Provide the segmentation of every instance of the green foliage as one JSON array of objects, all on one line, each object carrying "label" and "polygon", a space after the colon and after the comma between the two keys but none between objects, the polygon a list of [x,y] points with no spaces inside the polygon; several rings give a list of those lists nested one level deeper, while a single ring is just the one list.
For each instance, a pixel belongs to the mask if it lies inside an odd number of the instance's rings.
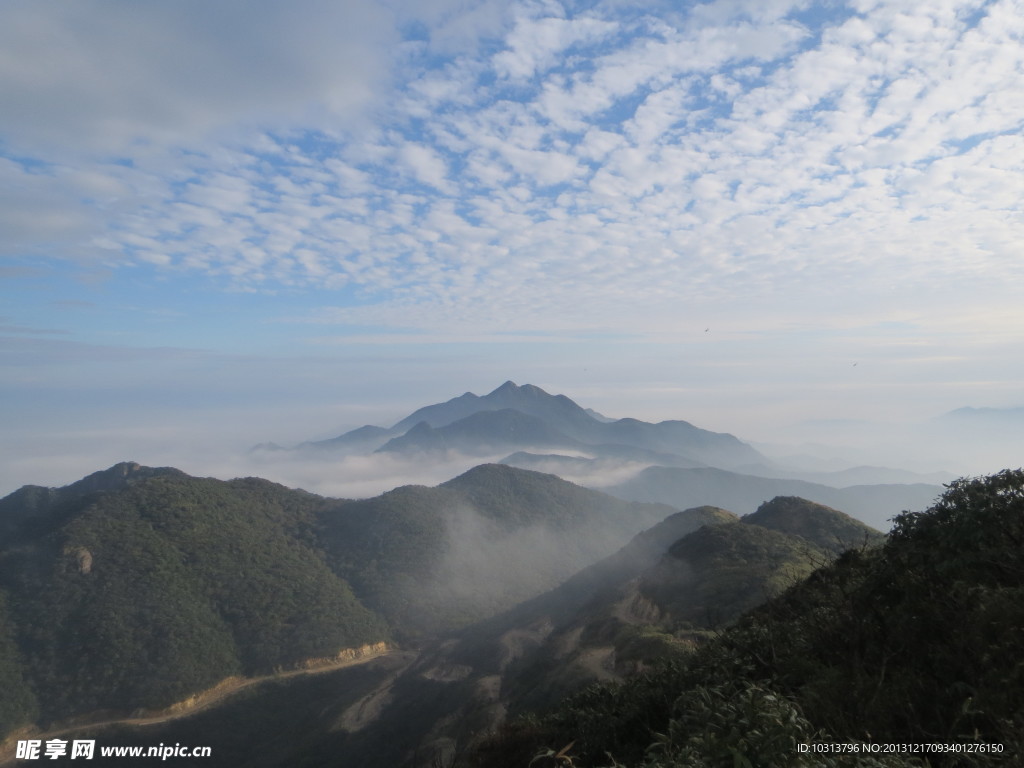
[{"label": "green foliage", "polygon": [[[605,576],[596,593],[581,603],[568,602],[549,613],[560,626],[551,638],[503,674],[503,693],[513,714],[550,705],[600,677],[632,675],[659,660],[685,657],[714,634],[710,627],[721,627],[735,620],[743,611],[784,590],[828,558],[825,552],[800,537],[755,525],[717,508],[703,507],[676,514],[635,538],[631,545],[585,573]],[[830,521],[839,514],[818,505],[807,505]],[[577,614],[568,620],[565,611]],[[828,532],[827,523],[818,528]]]},{"label": "green foliage", "polygon": [[440,596],[426,588],[437,574],[437,567],[448,545],[446,511],[462,502],[457,495],[443,490],[414,486],[403,486],[374,498],[347,503],[323,514],[323,540],[332,568],[349,582],[366,603],[379,611],[404,639],[418,638],[436,631],[452,620],[440,604]]},{"label": "green foliage", "polygon": [[479,621],[552,588],[623,543],[646,523],[662,519],[672,510],[654,505],[634,504],[579,487],[551,475],[499,465],[481,465],[437,487],[403,486],[373,498],[341,504],[323,513],[323,542],[332,568],[347,580],[363,601],[385,616],[401,640],[417,641]]},{"label": "green foliage", "polygon": [[983,739],[1017,744],[1024,719],[1024,553],[1019,542],[1024,520],[1024,473],[1006,471],[988,478],[956,481],[929,512],[900,515],[883,551],[850,554],[778,603],[766,606],[757,620],[769,629],[770,650],[781,661],[766,666],[785,690],[798,691],[821,724],[836,733],[867,735],[876,740],[951,741]]},{"label": "green foliage", "polygon": [[13,637],[12,628],[7,609],[7,598],[3,591],[0,591],[0,692],[0,739],[14,729],[32,722],[38,714],[38,706],[35,695],[25,679],[23,661]]},{"label": "green foliage", "polygon": [[553,475],[515,468],[500,464],[486,464],[474,468],[460,476],[443,483],[441,487],[457,491],[471,506],[510,529],[541,522],[555,529],[566,529],[585,522],[593,513],[605,514],[621,512],[623,507],[633,506],[606,495],[568,483]]},{"label": "green foliage", "polygon": [[815,562],[820,564],[827,559],[825,553],[813,546],[781,533],[754,525],[733,522],[707,526],[682,538],[669,549],[668,556],[641,581],[641,592],[660,606],[676,620],[706,627],[722,627],[745,611],[780,593],[812,570]]},{"label": "green foliage", "polygon": [[778,496],[764,503],[753,513],[744,517],[743,522],[757,525],[800,537],[823,551],[835,554],[871,543],[880,543],[884,538],[883,534],[838,510],[794,496]]},{"label": "green foliage", "polygon": [[692,653],[695,648],[694,638],[703,633],[699,630],[686,633],[686,637],[662,631],[656,627],[647,625],[632,625],[624,628],[616,639],[615,646],[615,657],[618,665],[632,664],[641,665],[664,659],[681,659]]},{"label": "green foliage", "polygon": [[714,687],[696,686],[685,691],[676,701],[665,733],[655,733],[653,743],[647,748],[643,768],[772,768],[777,765],[792,768],[838,768],[844,766],[863,768],[898,768],[910,765],[898,758],[887,757],[879,759],[871,755],[836,755],[801,753],[800,748],[827,741],[825,734],[816,730],[804,717],[796,704],[768,687],[741,680],[735,683]]},{"label": "green foliage", "polygon": [[[682,663],[675,663],[617,685],[599,685],[569,699],[533,726],[534,746],[574,742],[574,766],[624,765],[663,768],[682,766],[910,766],[983,766],[1014,765],[1024,746],[1024,472],[1007,470],[991,477],[956,481],[930,511],[900,515],[884,547],[852,550],[781,595],[749,613]],[[1000,743],[1003,752],[933,753],[918,759],[856,755],[800,755],[795,745],[814,741],[852,743]]]},{"label": "green foliage", "polygon": [[[48,723],[91,711],[165,707],[234,674],[262,674],[309,659],[332,657],[338,650],[393,637],[418,641],[507,608],[523,597],[553,586],[596,557],[625,527],[642,525],[632,514],[654,517],[666,510],[618,501],[547,476],[503,467],[483,467],[439,488],[405,487],[363,502],[332,501],[253,478],[225,482],[125,462],[61,489],[25,488],[0,501],[0,587],[10,595],[8,646],[0,636],[0,681],[10,680],[12,692],[26,688],[39,702],[38,721]],[[455,547],[451,521],[462,520],[471,535],[464,538],[491,546],[493,532],[512,541],[506,551],[465,548],[458,553],[481,573],[495,567],[494,551],[504,557],[506,569],[525,576],[515,593],[503,578],[468,579],[450,565]],[[562,533],[568,546],[543,567],[518,569],[516,537],[525,526],[531,530],[522,540],[553,548],[548,532]],[[11,695],[14,722],[36,717],[29,698]]]},{"label": "green foliage", "polygon": [[330,571],[316,543],[317,515],[325,502],[321,498],[258,480],[215,481],[175,473],[150,477],[114,491],[83,496],[78,512],[19,546],[0,553],[0,582],[11,594],[10,614],[25,676],[36,693],[44,722],[99,709],[129,710],[162,707],[212,685],[229,675],[263,673],[313,657],[327,657],[342,649],[387,637],[385,624],[357,601],[347,584]]}]

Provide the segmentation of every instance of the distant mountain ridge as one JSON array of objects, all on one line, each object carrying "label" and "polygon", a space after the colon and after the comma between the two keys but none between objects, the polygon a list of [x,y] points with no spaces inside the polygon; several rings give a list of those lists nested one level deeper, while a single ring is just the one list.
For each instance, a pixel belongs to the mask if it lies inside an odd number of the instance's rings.
[{"label": "distant mountain ridge", "polygon": [[627,500],[663,503],[681,509],[700,504],[710,504],[730,509],[741,509],[759,505],[762,501],[779,496],[797,496],[836,509],[840,509],[873,527],[884,530],[889,527],[889,519],[905,510],[925,508],[942,492],[941,486],[928,484],[889,484],[854,486],[841,489],[800,480],[754,476],[708,467],[689,468],[681,467],[651,466],[630,479],[604,488],[606,492]]},{"label": "distant mountain ridge", "polygon": [[484,397],[468,392],[445,402],[421,407],[389,428],[367,425],[331,439],[304,443],[297,447],[302,450],[331,450],[349,453],[437,454],[452,450],[484,459],[526,449],[553,452],[569,450],[619,458],[625,453],[659,454],[664,462],[679,466],[719,466],[728,468],[771,463],[756,450],[730,434],[711,432],[680,420],[650,423],[630,418],[610,419],[580,406],[563,394],[552,395],[535,385],[507,381]]},{"label": "distant mountain ridge", "polygon": [[774,496],[798,496],[841,510],[880,529],[888,528],[888,520],[905,509],[925,507],[943,490],[937,482],[919,482],[936,476],[916,476],[879,467],[858,467],[831,473],[803,473],[779,465],[731,434],[711,432],[679,419],[652,423],[632,418],[610,419],[588,411],[563,394],[552,395],[535,385],[507,381],[483,397],[468,391],[447,401],[419,408],[389,428],[367,425],[331,439],[301,444],[297,451],[319,457],[375,455],[427,466],[434,462],[500,463],[559,476],[574,483],[604,491],[626,500],[665,503],[679,510],[710,504],[730,509],[752,508]]},{"label": "distant mountain ridge", "polygon": [[975,423],[980,424],[1014,425],[1024,421],[1024,406],[1000,408],[988,407],[973,407],[967,406],[950,411],[938,417],[936,421],[948,421],[963,424]]},{"label": "distant mountain ridge", "polygon": [[588,428],[595,419],[566,395],[551,395],[539,387],[529,384],[519,386],[509,380],[485,396],[478,396],[469,392],[443,403],[426,406],[417,410],[396,424],[392,429],[403,432],[421,422],[425,422],[433,427],[442,427],[471,415],[485,411],[516,410],[538,418],[550,419],[562,424],[575,424],[584,429]]},{"label": "distant mountain ridge", "polygon": [[393,438],[379,448],[378,452],[425,452],[454,450],[470,453],[486,453],[499,452],[508,448],[541,445],[565,449],[581,449],[586,445],[569,437],[541,418],[510,408],[497,410],[479,411],[444,426],[432,427],[425,421],[418,422],[403,435]]}]

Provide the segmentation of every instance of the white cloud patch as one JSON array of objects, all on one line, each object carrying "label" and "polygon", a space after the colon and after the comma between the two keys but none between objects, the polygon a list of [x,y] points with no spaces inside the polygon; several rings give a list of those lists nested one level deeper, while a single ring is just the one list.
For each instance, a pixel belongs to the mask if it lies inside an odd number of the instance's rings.
[{"label": "white cloud patch", "polygon": [[445,162],[434,149],[416,143],[407,143],[399,149],[399,156],[401,161],[409,170],[414,178],[440,192],[445,192],[453,189],[447,180],[447,168]]},{"label": "white cloud patch", "polygon": [[521,16],[506,39],[507,49],[494,56],[493,65],[497,74],[502,77],[526,79],[555,66],[568,49],[578,43],[593,43],[614,34],[618,27],[615,22],[586,17],[571,19],[553,17],[535,18]]}]

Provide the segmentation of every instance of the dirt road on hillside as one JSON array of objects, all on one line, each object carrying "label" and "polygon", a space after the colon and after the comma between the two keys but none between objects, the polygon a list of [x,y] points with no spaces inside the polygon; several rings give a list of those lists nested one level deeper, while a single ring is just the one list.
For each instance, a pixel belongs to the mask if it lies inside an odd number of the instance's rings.
[{"label": "dirt road on hillside", "polygon": [[15,765],[17,740],[35,739],[44,743],[50,739],[62,739],[84,730],[94,730],[112,726],[141,727],[165,723],[210,709],[237,693],[262,684],[302,676],[323,674],[385,658],[400,661],[402,670],[417,658],[416,652],[395,649],[384,642],[353,649],[346,649],[334,657],[308,660],[296,668],[255,677],[229,677],[212,687],[160,711],[127,716],[109,717],[86,720],[88,714],[71,723],[60,724],[45,732],[30,728],[23,729],[8,736],[0,746],[0,766]]}]

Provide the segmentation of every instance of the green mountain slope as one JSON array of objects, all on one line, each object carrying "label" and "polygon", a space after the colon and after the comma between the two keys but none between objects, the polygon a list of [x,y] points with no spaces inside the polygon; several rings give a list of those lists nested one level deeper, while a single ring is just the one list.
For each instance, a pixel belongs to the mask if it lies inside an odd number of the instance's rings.
[{"label": "green mountain slope", "polygon": [[756,525],[799,537],[826,551],[838,554],[849,549],[860,547],[867,543],[878,543],[885,537],[880,532],[838,510],[794,496],[778,496],[764,503],[753,513],[744,517],[743,522]]},{"label": "green mountain slope", "polygon": [[547,589],[620,546],[633,534],[674,511],[667,507],[626,502],[542,474],[500,466],[481,466],[437,488],[409,486],[361,501],[330,500],[254,478],[226,481],[194,478],[172,469],[153,469],[125,463],[60,489],[24,488],[0,501],[0,682],[8,692],[0,709],[0,734],[26,722],[49,723],[100,710],[125,711],[162,708],[233,675],[257,675],[332,656],[342,649],[395,637],[420,642],[508,608]]},{"label": "green mountain slope", "polygon": [[[418,660],[388,688],[390,702],[348,742],[345,765],[372,765],[373,754],[386,754],[390,765],[444,764],[482,734],[494,729],[505,717],[548,708],[564,696],[595,680],[621,680],[647,668],[661,658],[685,658],[701,643],[747,608],[783,590],[830,556],[801,537],[742,522],[733,514],[718,508],[702,507],[675,513],[641,533],[614,554],[573,575],[556,588],[424,648]],[[811,504],[807,510],[818,508],[826,520],[849,518]],[[500,475],[498,468],[480,467],[472,475]],[[407,748],[395,752],[393,735],[400,732]],[[464,477],[444,485],[458,485],[473,478]],[[487,488],[502,488],[501,482],[491,482]],[[562,486],[552,478],[554,490]]]},{"label": "green mountain slope", "polygon": [[38,486],[24,486],[0,500],[0,546],[8,548],[22,540],[43,534],[80,511],[92,495],[119,490],[152,477],[163,476],[185,477],[184,473],[172,468],[157,468],[145,467],[133,462],[124,462],[108,469],[96,472],[76,482],[62,488],[49,488]]},{"label": "green mountain slope", "polygon": [[553,528],[566,529],[586,523],[596,516],[617,522],[621,529],[635,533],[677,510],[666,505],[625,502],[606,494],[569,483],[553,475],[496,464],[485,464],[476,467],[444,483],[440,487],[459,492],[485,515],[507,527],[517,527],[543,522]]},{"label": "green mountain slope", "polygon": [[[883,546],[851,551],[750,613],[686,660],[665,665],[621,684],[597,686],[569,699],[543,719],[522,720],[491,739],[468,764],[499,768],[521,764],[547,747],[554,751],[571,742],[574,766],[616,765],[655,768],[706,765],[794,766],[978,767],[1018,765],[1024,742],[1024,548],[1024,472],[1007,470],[991,477],[956,481],[928,511],[901,514]],[[874,752],[801,753],[799,744],[875,745]],[[938,748],[885,753],[884,744],[934,745]]]},{"label": "green mountain slope", "polygon": [[802,540],[780,532],[741,522],[707,526],[677,541],[655,567],[643,575],[638,588],[639,594],[655,605],[662,616],[671,616],[675,625],[717,628],[726,625],[742,613],[786,589],[827,559],[824,552]]},{"label": "green mountain slope", "polygon": [[331,565],[408,640],[432,635],[483,619],[553,587],[582,568],[614,551],[635,533],[674,512],[670,507],[627,502],[574,485],[553,476],[499,465],[481,465],[437,487],[405,486],[371,499],[348,502],[323,518],[323,540]]},{"label": "green mountain slope", "polygon": [[22,520],[20,543],[0,549],[0,587],[8,596],[10,621],[24,662],[23,673],[35,692],[44,722],[104,708],[121,711],[164,706],[233,674],[256,674],[387,637],[386,624],[357,600],[346,583],[329,569],[314,539],[322,499],[260,480],[218,481],[165,472],[147,474],[110,491],[73,496],[74,485],[59,491],[61,516],[44,516],[52,525],[45,530],[32,518]]},{"label": "green mountain slope", "polygon": [[[564,600],[557,611],[550,611],[552,630],[503,685],[509,690],[509,705],[513,712],[552,704],[552,695],[596,679],[622,679],[660,658],[688,653],[713,631],[728,625],[745,611],[778,594],[830,559],[831,553],[806,540],[795,531],[808,525],[772,530],[753,523],[754,514],[740,518],[720,508],[702,507],[680,512],[635,538],[631,544],[615,555],[587,569],[550,594],[515,609],[521,627],[537,625],[537,615],[522,610],[565,592],[578,582],[592,584],[592,590],[572,603]],[[820,516],[816,529],[838,536],[850,519],[841,513],[805,501],[776,499],[766,505],[802,504],[807,517]],[[857,522],[860,532],[880,535]]]},{"label": "green mountain slope", "polygon": [[[556,560],[592,528],[656,518],[667,509],[627,504],[549,476],[486,464],[435,488],[408,486],[366,501],[320,503],[309,529],[336,573],[347,579],[365,604],[378,609],[399,629],[404,619],[421,628],[413,637],[426,644],[406,669],[389,662],[332,676],[336,685],[317,676],[262,686],[211,710],[146,731],[122,728],[98,733],[106,742],[143,743],[152,735],[163,742],[231,744],[231,758],[258,766],[326,766],[429,765],[434,758],[455,755],[511,714],[547,707],[591,681],[631,679],[661,658],[688,658],[709,637],[708,622],[721,626],[750,604],[782,588],[828,555],[795,532],[808,529],[806,516],[822,515],[821,529],[849,521],[840,513],[796,500],[776,500],[758,513],[768,523],[768,511],[799,507],[801,515],[778,515],[775,531],[711,506],[676,512],[638,534],[611,555],[563,580],[553,589],[433,642],[426,632],[461,620],[442,601],[419,603],[411,598],[447,584],[461,611],[488,567],[505,577],[499,546],[512,540],[539,548],[544,560]],[[484,533],[473,544],[483,548],[481,560],[466,561],[450,534]],[[445,579],[451,556],[474,577],[457,589]],[[551,576],[521,558],[511,564],[543,581]],[[556,554],[542,548],[546,538],[554,539]],[[474,529],[465,529],[463,517],[471,510]],[[210,764],[232,764],[224,757]]]}]

